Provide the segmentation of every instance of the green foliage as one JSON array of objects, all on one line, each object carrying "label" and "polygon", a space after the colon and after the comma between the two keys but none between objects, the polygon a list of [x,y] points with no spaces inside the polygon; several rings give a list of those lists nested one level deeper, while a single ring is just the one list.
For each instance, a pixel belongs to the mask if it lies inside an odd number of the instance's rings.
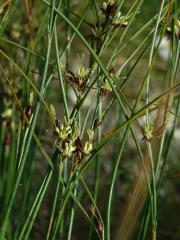
[{"label": "green foliage", "polygon": [[[178,0],[166,1],[121,0],[101,1],[87,1],[53,0],[27,1],[10,0],[0,2],[0,93],[1,97],[0,112],[0,240],[55,239],[101,239],[105,240],[118,239],[180,239],[177,213],[179,194],[179,187],[177,166],[179,159],[179,149],[174,138],[179,138],[179,125],[180,97],[178,93],[180,86],[180,70],[179,66],[180,46],[180,4]],[[167,219],[173,218],[172,222]]]}]

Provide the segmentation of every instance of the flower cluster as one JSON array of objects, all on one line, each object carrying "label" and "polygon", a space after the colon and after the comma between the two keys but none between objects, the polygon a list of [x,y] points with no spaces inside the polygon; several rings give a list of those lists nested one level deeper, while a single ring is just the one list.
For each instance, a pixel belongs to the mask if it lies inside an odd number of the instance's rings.
[{"label": "flower cluster", "polygon": [[122,13],[118,11],[118,4],[113,0],[107,0],[109,1],[105,1],[100,5],[99,6],[100,9],[99,14],[99,20],[94,24],[90,24],[90,25],[92,29],[92,35],[93,39],[98,40],[105,34],[106,34],[106,30],[108,29],[111,31],[118,27],[126,27],[128,23],[127,19],[128,21],[129,16],[125,15],[122,15]]},{"label": "flower cluster", "polygon": [[79,57],[79,66],[78,70],[74,72],[69,69],[65,68],[64,69],[64,73],[65,77],[70,84],[73,84],[78,91],[84,91],[85,87],[86,86],[89,75],[89,69],[84,67],[83,65],[84,59],[84,55],[81,57]]},{"label": "flower cluster", "polygon": [[143,129],[143,139],[150,142],[153,137],[153,126],[151,125],[149,126],[145,126]]},{"label": "flower cluster", "polygon": [[[105,96],[112,92],[112,88],[108,80],[106,78],[101,84],[101,95],[104,96]],[[112,67],[109,71],[109,73],[112,79],[113,82],[114,80],[114,78],[116,73],[114,68]]]},{"label": "flower cluster", "polygon": [[79,163],[88,155],[92,152],[93,148],[94,131],[90,129],[87,130],[87,137],[86,141],[83,142],[80,136],[80,133],[78,125],[76,121],[72,119],[66,120],[68,119],[64,118],[64,123],[61,123],[60,120],[56,119],[56,113],[54,108],[51,104],[50,106],[50,110],[52,115],[55,119],[56,124],[55,131],[54,131],[57,138],[56,141],[56,146],[62,154],[62,155],[73,159],[74,162]]},{"label": "flower cluster", "polygon": [[106,78],[101,87],[101,92],[102,96],[104,96],[112,92],[112,88],[107,80]]}]

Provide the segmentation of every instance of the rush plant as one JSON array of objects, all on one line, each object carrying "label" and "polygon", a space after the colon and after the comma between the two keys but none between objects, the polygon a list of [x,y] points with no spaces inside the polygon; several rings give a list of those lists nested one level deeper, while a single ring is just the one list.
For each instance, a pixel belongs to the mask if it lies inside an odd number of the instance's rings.
[{"label": "rush plant", "polygon": [[[178,203],[171,198],[170,188],[174,190],[175,199],[180,197],[175,191],[177,186],[179,150],[175,137],[179,138],[180,78],[179,58],[180,54],[180,4],[178,0],[159,1],[137,0],[130,1],[119,0],[97,1],[44,0],[32,1],[9,0],[0,2],[0,93],[1,97],[0,108],[0,240],[54,239],[100,239],[104,240],[151,239],[180,239],[178,228],[178,216],[169,224],[168,218],[162,221],[161,215],[168,216],[162,210],[169,201],[171,207]],[[169,168],[172,181],[168,181]],[[167,221],[169,228],[164,229]]]}]

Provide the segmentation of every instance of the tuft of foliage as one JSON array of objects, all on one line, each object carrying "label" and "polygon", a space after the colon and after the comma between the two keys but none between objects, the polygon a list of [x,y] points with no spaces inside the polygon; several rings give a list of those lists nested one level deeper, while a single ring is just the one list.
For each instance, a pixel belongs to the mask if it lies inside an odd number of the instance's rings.
[{"label": "tuft of foliage", "polygon": [[179,139],[180,89],[180,57],[180,0],[159,1],[89,0],[43,0],[33,1],[5,0],[0,2],[0,128],[0,240],[9,239],[16,240],[39,239],[53,240],[58,239],[82,239],[123,240],[134,239],[138,240],[151,239],[180,239],[180,233],[178,227],[178,201],[180,196],[178,179],[180,170],[178,164],[180,152],[176,139]]}]

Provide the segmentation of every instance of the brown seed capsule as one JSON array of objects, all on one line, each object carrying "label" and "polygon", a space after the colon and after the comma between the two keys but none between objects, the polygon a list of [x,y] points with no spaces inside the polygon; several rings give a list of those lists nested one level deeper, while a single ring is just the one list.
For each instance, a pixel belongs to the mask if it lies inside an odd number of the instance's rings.
[{"label": "brown seed capsule", "polygon": [[4,15],[7,10],[9,6],[8,2],[7,5],[6,3],[2,9],[0,9],[0,16],[4,16]]},{"label": "brown seed capsule", "polygon": [[100,126],[101,122],[99,118],[98,118],[94,121],[93,130],[94,130]]},{"label": "brown seed capsule", "polygon": [[56,119],[55,121],[56,127],[60,128],[60,125],[61,123],[59,119]]},{"label": "brown seed capsule", "polygon": [[62,141],[61,145],[62,149],[66,149],[65,148],[66,143],[69,143],[69,140],[66,139]]},{"label": "brown seed capsule", "polygon": [[107,20],[113,17],[115,14],[118,6],[117,5],[114,1],[114,3],[109,2],[106,6],[107,7],[101,6],[100,7],[100,8],[105,15],[106,16],[106,20]]},{"label": "brown seed capsule", "polygon": [[115,15],[117,8],[117,4],[115,3],[111,4],[110,2],[107,6],[106,11],[106,17],[109,18]]},{"label": "brown seed capsule", "polygon": [[177,34],[177,37],[179,41],[180,39],[180,30]]},{"label": "brown seed capsule", "polygon": [[75,141],[76,151],[81,151],[82,153],[83,148],[82,143],[79,137],[77,137]]},{"label": "brown seed capsule", "polygon": [[82,152],[79,151],[75,153],[74,160],[73,159],[74,163],[79,164],[82,162],[84,155]]},{"label": "brown seed capsule", "polygon": [[113,76],[114,76],[116,72],[114,67],[111,67],[109,71],[110,75]]},{"label": "brown seed capsule", "polygon": [[68,69],[66,69],[66,76],[70,82],[72,82],[79,91],[84,91],[85,86],[87,78],[86,76],[82,78],[79,78],[81,77],[75,75],[73,72]]},{"label": "brown seed capsule", "polygon": [[32,106],[28,105],[27,105],[24,112],[28,120],[29,120],[32,115]]}]

